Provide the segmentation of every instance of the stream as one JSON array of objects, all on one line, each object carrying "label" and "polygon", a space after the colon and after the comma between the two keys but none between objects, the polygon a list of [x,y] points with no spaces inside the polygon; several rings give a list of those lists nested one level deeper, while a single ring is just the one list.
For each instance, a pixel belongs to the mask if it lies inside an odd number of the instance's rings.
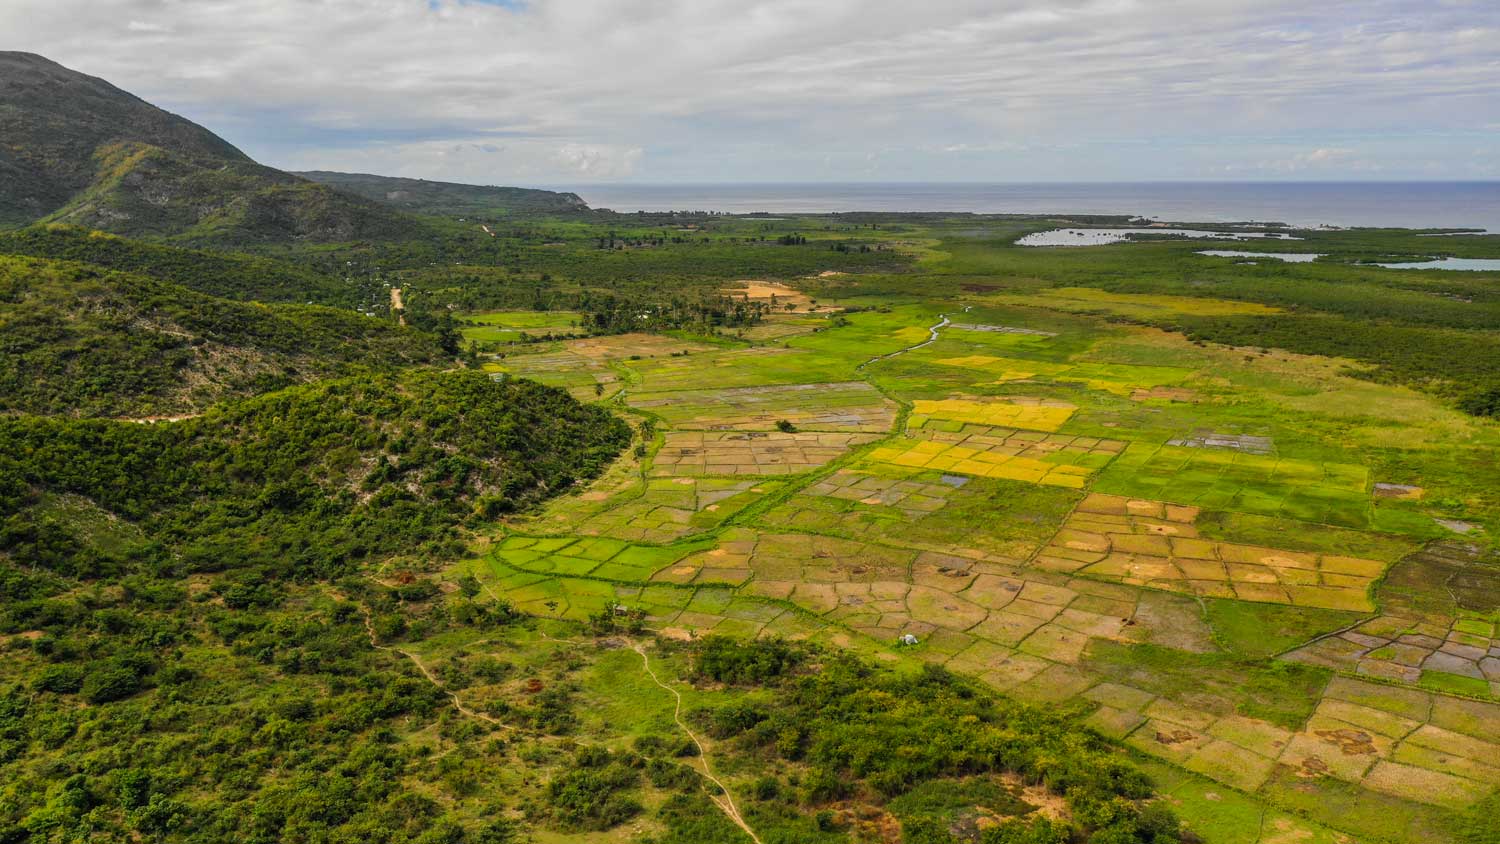
[{"label": "stream", "polygon": [[[859,365],[856,369],[862,370],[869,365],[878,361],[891,358],[907,352],[927,346],[939,339],[939,330],[952,324],[946,313],[939,315],[941,321],[928,328],[929,338],[922,342],[882,355],[876,356]],[[965,306],[962,312],[968,312],[973,306]]]}]

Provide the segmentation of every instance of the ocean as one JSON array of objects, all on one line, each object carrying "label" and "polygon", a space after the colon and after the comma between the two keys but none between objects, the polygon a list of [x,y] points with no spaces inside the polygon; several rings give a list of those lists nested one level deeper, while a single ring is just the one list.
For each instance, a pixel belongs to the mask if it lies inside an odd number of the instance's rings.
[{"label": "ocean", "polygon": [[1152,182],[1148,183],[926,183],[598,184],[551,188],[575,191],[593,207],[625,211],[697,210],[736,213],[821,213],[854,211],[1061,214],[1125,214],[1179,222],[1282,222],[1298,226],[1332,225],[1350,227],[1481,228],[1500,233],[1500,182]]}]

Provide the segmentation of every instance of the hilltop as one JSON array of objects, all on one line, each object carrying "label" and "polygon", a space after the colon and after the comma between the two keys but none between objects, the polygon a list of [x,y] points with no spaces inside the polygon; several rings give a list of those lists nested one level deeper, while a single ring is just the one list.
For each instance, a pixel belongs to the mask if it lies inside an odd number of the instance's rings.
[{"label": "hilltop", "polygon": [[588,210],[587,204],[575,193],[513,187],[486,186],[385,176],[324,171],[307,171],[294,174],[312,181],[332,186],[346,192],[414,213],[456,215],[477,214],[551,213]]},{"label": "hilltop", "polygon": [[254,162],[243,152],[202,126],[163,110],[106,82],[29,53],[0,52],[0,205],[0,225],[16,226],[39,220],[67,222],[125,235],[175,238],[192,243],[237,244],[290,240],[336,241],[409,236],[420,224],[374,203]]}]

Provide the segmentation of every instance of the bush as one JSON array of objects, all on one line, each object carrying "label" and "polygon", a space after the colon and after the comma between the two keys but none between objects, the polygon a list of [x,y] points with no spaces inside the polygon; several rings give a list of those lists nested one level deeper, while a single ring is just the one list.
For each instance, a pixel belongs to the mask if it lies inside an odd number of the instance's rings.
[{"label": "bush", "polygon": [[78,693],[83,685],[84,673],[80,667],[72,665],[57,665],[47,667],[33,682],[33,687],[38,690],[64,694]]},{"label": "bush", "polygon": [[1459,409],[1471,415],[1494,418],[1500,417],[1500,388],[1493,388],[1470,393],[1459,400],[1458,405]]},{"label": "bush", "polygon": [[143,688],[141,677],[134,669],[116,664],[107,664],[90,670],[86,674],[81,686],[81,692],[84,699],[93,705],[120,700],[134,695]]},{"label": "bush", "polygon": [[638,785],[640,773],[616,761],[603,767],[579,767],[559,775],[548,784],[547,796],[554,819],[565,829],[593,831],[607,830],[637,815],[642,809],[639,803],[624,793]]},{"label": "bush", "polygon": [[752,797],[757,800],[766,801],[772,800],[778,797],[780,793],[780,781],[773,775],[764,775],[756,780],[752,785],[751,790]]},{"label": "bush", "polygon": [[804,652],[779,637],[747,641],[721,636],[708,636],[703,639],[696,653],[695,670],[699,677],[732,684],[759,684],[780,678],[801,664],[805,658]]}]

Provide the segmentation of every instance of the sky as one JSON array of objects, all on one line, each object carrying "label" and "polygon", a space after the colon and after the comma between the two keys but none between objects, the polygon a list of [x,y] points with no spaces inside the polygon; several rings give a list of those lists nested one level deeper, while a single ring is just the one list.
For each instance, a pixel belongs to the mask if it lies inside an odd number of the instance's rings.
[{"label": "sky", "polygon": [[0,48],[37,52],[203,124],[264,163],[287,169],[329,169],[491,184],[791,182],[1500,179],[1500,0],[504,0],[5,0],[0,3]]}]

